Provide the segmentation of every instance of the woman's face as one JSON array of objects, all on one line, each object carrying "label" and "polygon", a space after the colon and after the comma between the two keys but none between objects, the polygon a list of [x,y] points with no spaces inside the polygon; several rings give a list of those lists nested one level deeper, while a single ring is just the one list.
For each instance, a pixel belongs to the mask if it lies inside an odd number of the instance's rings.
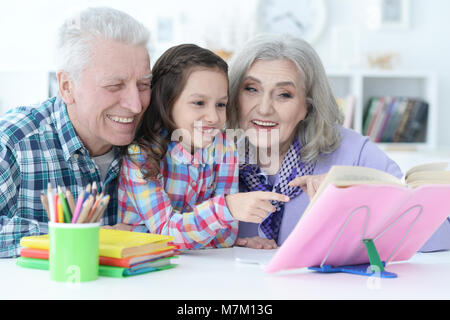
[{"label": "woman's face", "polygon": [[[300,74],[295,64],[289,59],[268,61],[260,60],[255,61],[244,76],[239,94],[239,125],[249,136],[250,141],[255,147],[272,149],[278,145],[280,154],[287,151],[296,133],[296,128],[300,121],[306,118],[307,112],[306,100]],[[275,138],[278,132],[279,140]]]}]

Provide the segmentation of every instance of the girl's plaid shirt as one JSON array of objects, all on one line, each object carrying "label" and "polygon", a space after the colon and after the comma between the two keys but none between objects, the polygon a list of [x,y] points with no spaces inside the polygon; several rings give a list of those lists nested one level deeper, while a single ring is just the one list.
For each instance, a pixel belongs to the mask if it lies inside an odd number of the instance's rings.
[{"label": "girl's plaid shirt", "polygon": [[161,162],[161,172],[155,180],[149,181],[144,179],[140,168],[146,169],[146,158],[137,145],[129,146],[129,156],[123,160],[119,181],[119,220],[123,223],[132,225],[134,231],[171,235],[175,238],[174,243],[181,248],[194,249],[209,247],[229,247],[233,245],[237,237],[238,221],[234,219],[226,205],[225,196],[238,192],[238,178],[239,170],[237,149],[234,143],[226,138],[225,133],[219,133],[208,147],[196,151],[193,155],[185,150],[180,143],[171,142],[165,157]]}]

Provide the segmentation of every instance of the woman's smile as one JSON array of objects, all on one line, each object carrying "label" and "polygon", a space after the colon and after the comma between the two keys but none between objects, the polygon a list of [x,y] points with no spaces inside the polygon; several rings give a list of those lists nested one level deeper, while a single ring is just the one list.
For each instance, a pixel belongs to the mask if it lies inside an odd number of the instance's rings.
[{"label": "woman's smile", "polygon": [[251,122],[254,128],[258,129],[262,129],[271,130],[279,128],[279,123],[271,121],[265,120],[261,120],[253,119],[255,120],[251,120]]}]

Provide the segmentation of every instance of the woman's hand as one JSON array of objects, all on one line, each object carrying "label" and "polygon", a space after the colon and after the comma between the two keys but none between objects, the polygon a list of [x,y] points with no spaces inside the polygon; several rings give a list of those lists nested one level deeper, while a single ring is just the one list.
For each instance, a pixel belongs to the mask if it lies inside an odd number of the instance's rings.
[{"label": "woman's hand", "polygon": [[240,221],[256,223],[261,223],[268,215],[277,209],[269,202],[272,200],[288,202],[290,198],[284,195],[272,192],[254,191],[255,192],[237,193],[232,195],[228,195],[225,197],[227,206],[234,218]]},{"label": "woman's hand", "polygon": [[103,226],[100,228],[106,229],[110,229],[126,231],[130,231],[132,230],[132,226],[130,225],[120,223],[113,226]]},{"label": "woman's hand", "polygon": [[238,238],[235,243],[235,246],[246,247],[252,248],[255,249],[274,249],[278,248],[276,242],[272,239],[260,238],[262,237],[254,236],[256,237],[248,238]]},{"label": "woman's hand", "polygon": [[291,187],[296,187],[300,186],[302,189],[308,196],[310,200],[312,199],[319,188],[324,179],[326,175],[327,174],[324,174],[320,175],[308,175],[296,178],[289,183],[288,185]]}]

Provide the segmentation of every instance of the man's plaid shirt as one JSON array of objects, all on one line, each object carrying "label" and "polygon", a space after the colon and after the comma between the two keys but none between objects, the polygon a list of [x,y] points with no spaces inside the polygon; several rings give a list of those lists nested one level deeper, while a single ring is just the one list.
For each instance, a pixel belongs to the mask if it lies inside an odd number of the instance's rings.
[{"label": "man's plaid shirt", "polygon": [[22,237],[47,233],[48,229],[47,225],[48,219],[41,203],[40,196],[42,191],[46,191],[49,181],[54,188],[58,185],[71,191],[76,201],[80,192],[87,184],[95,181],[99,187],[99,192],[103,191],[111,196],[108,208],[102,220],[102,224],[115,224],[117,220],[117,178],[120,168],[120,159],[118,150],[104,182],[101,181],[100,171],[90,156],[88,151],[77,135],[68,115],[65,103],[60,98],[54,97],[37,106],[31,107],[20,107],[10,111],[0,117],[0,257],[13,257],[19,255],[20,247],[19,242]]}]

